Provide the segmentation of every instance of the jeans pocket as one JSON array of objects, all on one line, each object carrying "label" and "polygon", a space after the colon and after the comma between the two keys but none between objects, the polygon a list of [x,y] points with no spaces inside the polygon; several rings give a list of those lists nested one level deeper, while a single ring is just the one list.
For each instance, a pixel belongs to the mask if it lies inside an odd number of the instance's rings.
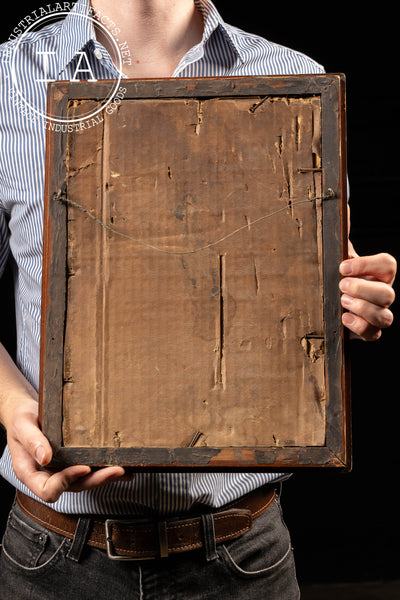
[{"label": "jeans pocket", "polygon": [[[288,562],[293,562],[291,545],[289,545],[282,557],[274,563],[262,568],[257,569],[256,566],[243,568],[235,561],[228,549],[224,546],[221,548],[224,554],[223,559],[236,574],[243,577],[254,578],[267,576],[269,574],[273,575],[277,571],[285,567]],[[246,570],[250,568],[251,570]]]},{"label": "jeans pocket", "polygon": [[50,531],[34,522],[21,511],[16,504],[14,505],[9,515],[6,530],[3,538],[2,555],[2,560],[6,560],[14,566],[23,569],[28,572],[35,573],[41,572],[65,555],[71,542],[62,536]]},{"label": "jeans pocket", "polygon": [[282,518],[279,502],[275,501],[273,505],[261,516],[254,521],[252,529],[242,537],[220,547],[219,554],[225,565],[231,573],[241,578],[251,578],[274,577],[279,573],[295,574],[294,560],[289,532]]}]

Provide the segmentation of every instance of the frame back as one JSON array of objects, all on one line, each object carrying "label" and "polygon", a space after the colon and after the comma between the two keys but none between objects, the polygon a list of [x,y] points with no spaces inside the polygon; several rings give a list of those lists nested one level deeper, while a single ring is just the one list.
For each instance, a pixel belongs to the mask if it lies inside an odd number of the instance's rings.
[{"label": "frame back", "polygon": [[[257,77],[123,81],[123,93],[114,109],[98,112],[103,96],[102,82],[59,82],[49,85],[50,112],[77,126],[48,126],[47,153],[40,408],[43,430],[54,446],[55,463],[120,464],[136,469],[202,469],[292,470],[298,467],[349,468],[351,462],[348,375],[345,338],[341,323],[338,264],[346,255],[347,238],[344,77],[340,75]],[[82,118],[97,109],[96,122]]]}]

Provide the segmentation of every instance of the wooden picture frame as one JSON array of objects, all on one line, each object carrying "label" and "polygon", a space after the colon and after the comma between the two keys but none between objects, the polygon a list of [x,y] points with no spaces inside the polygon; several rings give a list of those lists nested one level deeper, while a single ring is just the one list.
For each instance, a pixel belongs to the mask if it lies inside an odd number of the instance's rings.
[{"label": "wooden picture frame", "polygon": [[346,337],[342,327],[338,267],[347,252],[347,198],[345,106],[345,77],[339,73],[329,75],[143,80],[123,80],[112,103],[104,103],[111,82],[57,82],[49,84],[47,136],[40,399],[40,422],[54,449],[54,464],[124,465],[135,470],[279,470],[320,467],[347,470],[351,467],[350,401]]}]

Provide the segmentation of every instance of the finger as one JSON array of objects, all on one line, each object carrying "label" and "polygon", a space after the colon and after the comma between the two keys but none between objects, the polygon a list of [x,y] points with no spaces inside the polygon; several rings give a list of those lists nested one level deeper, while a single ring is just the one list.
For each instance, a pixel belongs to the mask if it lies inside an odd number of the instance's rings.
[{"label": "finger", "polygon": [[[26,437],[21,439],[25,440],[19,443],[25,448],[30,455],[40,467],[43,467],[50,463],[52,456],[52,450],[50,444],[45,436],[33,428],[25,427]],[[30,428],[32,432],[30,435]]]},{"label": "finger", "polygon": [[100,487],[116,481],[127,480],[132,479],[132,475],[127,475],[123,467],[116,466],[114,467],[106,467],[92,472],[88,475],[76,481],[69,486],[69,491],[78,492],[91,489],[95,487]]},{"label": "finger", "polygon": [[343,307],[358,316],[364,319],[368,323],[380,329],[389,327],[393,322],[393,313],[387,308],[383,308],[374,304],[358,298],[354,298],[344,293],[341,298],[341,303]]},{"label": "finger", "polygon": [[14,471],[19,480],[24,484],[37,496],[46,502],[55,502],[64,491],[80,491],[103,485],[126,477],[124,468],[118,466],[101,469],[92,473],[90,467],[86,465],[75,465],[57,472],[50,472],[40,467],[48,464],[53,456],[50,444],[37,425],[37,406],[24,405],[24,410],[20,412],[16,426],[8,431],[8,443],[12,459]]},{"label": "finger", "polygon": [[61,494],[69,490],[81,479],[86,477],[91,470],[89,466],[83,465],[74,465],[54,474],[47,471],[38,471],[32,472],[29,481],[31,490],[40,498],[44,501],[50,503],[57,501]]},{"label": "finger", "polygon": [[80,465],[69,468],[59,473],[53,473],[41,469],[35,459],[21,443],[11,438],[9,444],[13,467],[15,474],[20,481],[30,489],[33,493],[46,502],[54,502],[76,479],[84,477],[90,473],[90,467]]},{"label": "finger", "polygon": [[38,491],[41,498],[48,502],[55,502],[63,492],[79,492],[92,489],[96,487],[100,487],[125,478],[125,470],[121,467],[108,467],[92,472],[89,466],[81,465],[76,465],[50,475],[48,472],[42,472],[43,477],[38,476],[38,485],[42,487]]},{"label": "finger", "polygon": [[343,261],[340,266],[340,271],[342,275],[356,277],[370,277],[388,284],[392,285],[396,275],[397,267],[396,260],[390,254],[384,253],[374,255],[361,257],[357,256]]},{"label": "finger", "polygon": [[392,287],[389,285],[380,281],[372,281],[355,277],[346,277],[340,281],[339,287],[341,291],[354,298],[358,298],[382,307],[388,308],[395,301],[395,293]]},{"label": "finger", "polygon": [[362,339],[365,341],[375,341],[379,339],[382,334],[382,330],[372,325],[362,318],[349,312],[345,312],[342,316],[342,321],[344,325],[353,333],[355,337]]},{"label": "finger", "polygon": [[19,480],[24,484],[37,496],[45,502],[52,503],[59,499],[62,493],[67,491],[76,492],[91,489],[98,486],[103,486],[116,480],[125,478],[125,470],[121,467],[111,467],[97,471],[92,473],[90,467],[86,465],[75,465],[64,469],[58,472],[52,472],[38,468],[36,461],[30,455],[21,445],[13,449],[13,464],[15,473]]},{"label": "finger", "polygon": [[8,440],[12,438],[21,445],[40,466],[45,466],[52,460],[52,449],[48,440],[38,427],[37,416],[36,412],[26,410],[22,412],[16,421],[14,427],[8,431]]}]

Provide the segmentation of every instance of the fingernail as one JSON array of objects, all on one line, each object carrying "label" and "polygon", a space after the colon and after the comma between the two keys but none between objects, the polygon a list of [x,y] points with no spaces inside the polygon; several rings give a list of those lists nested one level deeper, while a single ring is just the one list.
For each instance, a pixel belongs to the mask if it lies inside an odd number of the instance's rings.
[{"label": "fingernail", "polygon": [[353,300],[354,299],[350,296],[346,294],[343,294],[341,298],[341,300],[342,306],[346,308],[350,308],[352,304]]},{"label": "fingernail", "polygon": [[43,447],[44,446],[38,446],[35,453],[35,457],[38,463],[42,466],[44,463],[45,455],[45,451]]},{"label": "fingernail", "polygon": [[351,326],[355,321],[355,316],[351,313],[344,313],[342,319],[343,320],[343,324],[347,326]]},{"label": "fingernail", "polygon": [[352,273],[352,262],[350,261],[345,261],[340,264],[340,273],[345,276],[351,275]]},{"label": "fingernail", "polygon": [[350,282],[348,280],[344,279],[345,280],[341,280],[339,284],[339,287],[341,291],[345,291],[348,290],[349,286],[350,286]]}]

